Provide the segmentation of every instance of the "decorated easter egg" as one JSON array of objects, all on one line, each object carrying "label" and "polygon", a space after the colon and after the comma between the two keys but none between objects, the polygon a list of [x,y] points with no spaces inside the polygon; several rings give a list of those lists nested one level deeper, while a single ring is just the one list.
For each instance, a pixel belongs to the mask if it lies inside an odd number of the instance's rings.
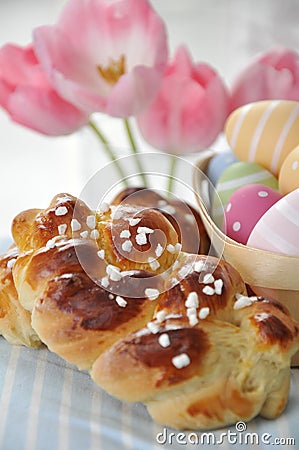
[{"label": "decorated easter egg", "polygon": [[206,173],[207,176],[213,185],[216,186],[218,180],[225,169],[234,163],[238,161],[236,157],[232,151],[231,150],[227,150],[227,151],[220,153],[213,157],[209,163]]},{"label": "decorated easter egg", "polygon": [[228,142],[238,159],[245,161],[255,162],[263,166],[272,172],[277,177],[281,166],[286,157],[299,143],[299,102],[280,100],[273,100],[271,101],[261,101],[245,105],[233,111],[227,120],[226,125],[226,135]]},{"label": "decorated easter egg", "polygon": [[259,184],[251,184],[242,187],[233,193],[225,209],[225,219],[223,229],[227,236],[240,243],[246,245],[248,239],[252,231],[256,224],[269,208],[282,198],[281,194],[267,186]]},{"label": "decorated easter egg", "polygon": [[297,189],[283,197],[276,203],[262,216],[253,229],[248,239],[247,245],[264,250],[291,256],[299,256],[299,189]]},{"label": "decorated easter egg", "polygon": [[298,188],[299,188],[299,146],[297,146],[287,157],[283,163],[280,170],[279,177],[279,189],[281,193],[285,195]]},{"label": "decorated easter egg", "polygon": [[212,204],[212,217],[215,223],[221,228],[223,220],[223,215],[224,209],[231,195],[239,188],[248,184],[262,184],[277,190],[278,188],[278,181],[271,173],[258,164],[247,162],[238,162],[231,165],[224,170],[218,181]]}]

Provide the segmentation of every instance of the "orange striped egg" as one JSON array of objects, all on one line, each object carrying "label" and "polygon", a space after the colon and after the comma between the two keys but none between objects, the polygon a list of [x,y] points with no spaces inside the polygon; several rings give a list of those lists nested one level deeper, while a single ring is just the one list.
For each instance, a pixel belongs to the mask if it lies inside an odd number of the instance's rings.
[{"label": "orange striped egg", "polygon": [[280,168],[288,154],[299,144],[299,102],[280,100],[274,100],[270,101],[262,101],[248,104],[233,111],[227,120],[225,130],[227,139],[235,154],[240,160],[254,162],[263,166],[276,176],[278,175]]}]

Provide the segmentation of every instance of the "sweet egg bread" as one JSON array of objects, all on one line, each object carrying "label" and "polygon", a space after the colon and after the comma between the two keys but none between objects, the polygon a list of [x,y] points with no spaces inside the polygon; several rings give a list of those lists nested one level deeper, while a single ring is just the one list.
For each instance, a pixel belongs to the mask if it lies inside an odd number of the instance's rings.
[{"label": "sweet egg bread", "polygon": [[126,188],[117,195],[112,202],[112,205],[117,205],[123,203],[154,208],[163,214],[172,224],[179,237],[179,241],[182,245],[182,251],[194,254],[207,254],[210,247],[210,241],[200,216],[198,212],[189,204],[176,198],[167,198],[151,189],[133,187],[135,188]]},{"label": "sweet egg bread", "polygon": [[229,264],[200,256],[195,259],[188,257],[176,270],[188,273],[184,280],[162,294],[151,325],[127,336],[116,343],[106,352],[100,356],[93,366],[92,376],[95,381],[112,395],[125,401],[144,402],[153,418],[159,423],[182,429],[213,429],[234,423],[240,420],[247,421],[259,414],[267,418],[275,418],[281,413],[287,402],[290,378],[290,359],[299,347],[299,328],[286,309],[274,302],[261,298],[246,296],[245,286],[239,275]]},{"label": "sweet egg bread", "polygon": [[[110,204],[101,204],[98,211],[91,211],[85,203],[68,194],[58,194],[47,209],[29,210],[18,215],[13,222],[12,231],[16,246],[8,255],[15,261],[8,264],[7,256],[3,256],[0,265],[0,305],[12,303],[11,312],[5,328],[0,317],[0,332],[6,337],[7,323],[16,329],[17,343],[31,344],[24,336],[34,336],[33,343],[41,341],[64,359],[82,369],[88,369],[96,383],[120,400],[144,402],[153,418],[159,423],[179,428],[209,429],[226,426],[240,420],[247,421],[259,414],[268,418],[277,417],[285,407],[288,398],[291,356],[299,349],[299,335],[298,326],[286,309],[279,304],[260,297],[248,297],[246,287],[238,272],[226,262],[209,256],[186,252],[186,248],[196,248],[196,240],[185,240],[183,232],[191,221],[179,204],[168,203],[153,191],[133,188],[120,193]],[[209,243],[198,227],[201,248],[208,248]],[[25,318],[22,324],[16,318],[15,304]],[[8,275],[10,283],[2,282]]]},{"label": "sweet egg bread", "polygon": [[[68,195],[55,196],[48,209],[38,211],[21,213],[13,222],[12,231],[16,243],[23,252],[14,265],[14,279],[20,302],[32,315],[32,324],[42,341],[53,351],[71,363],[75,364],[81,369],[89,369],[97,356],[121,337],[141,327],[152,318],[157,296],[152,294],[161,290],[162,278],[146,271],[136,270],[120,270],[119,266],[106,263],[103,252],[103,246],[99,247],[97,242],[102,232],[94,233],[97,229],[95,214],[82,202],[76,205],[76,199]],[[153,218],[168,225],[167,236],[176,237],[174,230],[162,215],[156,212]],[[145,217],[141,215],[140,226],[154,224],[151,212],[149,209]],[[130,208],[130,212],[126,211],[123,218],[133,218],[136,213],[135,209]],[[110,259],[115,255],[115,264],[119,264],[118,255],[113,252],[115,247],[111,246]],[[21,232],[21,224],[29,231],[26,236]],[[134,260],[130,269],[137,267]],[[149,214],[151,222],[146,221]],[[106,221],[110,223],[110,215]]]},{"label": "sweet egg bread", "polygon": [[30,347],[38,347],[41,343],[39,338],[31,325],[31,314],[23,308],[19,301],[18,295],[14,283],[12,275],[12,269],[14,264],[18,257],[19,252],[16,246],[12,246],[7,252],[0,257],[0,334],[11,343],[17,345],[24,345]]}]

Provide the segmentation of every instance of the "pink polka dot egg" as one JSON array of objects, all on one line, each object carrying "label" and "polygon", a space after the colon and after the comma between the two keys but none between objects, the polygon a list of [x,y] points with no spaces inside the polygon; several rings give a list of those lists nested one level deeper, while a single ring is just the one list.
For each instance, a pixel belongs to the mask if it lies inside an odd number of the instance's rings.
[{"label": "pink polka dot egg", "polygon": [[242,187],[233,193],[228,202],[225,211],[225,218],[223,226],[223,230],[226,235],[237,242],[246,245],[249,237],[256,224],[265,213],[267,211],[277,202],[282,198],[282,195],[278,192],[267,186],[259,184],[249,184]]},{"label": "pink polka dot egg", "polygon": [[263,250],[270,251],[275,253],[284,254],[297,257],[299,256],[299,189],[296,189],[283,197],[276,203],[262,216],[253,229],[248,240],[247,245]]}]

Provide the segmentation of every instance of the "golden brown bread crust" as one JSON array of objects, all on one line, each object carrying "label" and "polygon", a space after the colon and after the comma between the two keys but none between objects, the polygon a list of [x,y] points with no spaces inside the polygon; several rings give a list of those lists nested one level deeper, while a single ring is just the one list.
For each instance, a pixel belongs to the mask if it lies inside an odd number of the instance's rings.
[{"label": "golden brown bread crust", "polygon": [[[115,266],[110,266],[99,255],[98,239],[91,238],[90,233],[97,227],[88,222],[88,217],[96,217],[82,201],[75,207],[76,199],[68,195],[58,195],[51,203],[50,207],[44,210],[20,214],[14,221],[13,232],[17,243],[24,251],[15,263],[14,278],[22,305],[32,313],[32,323],[41,340],[52,350],[68,361],[83,369],[90,368],[95,359],[118,339],[145,325],[153,316],[156,300],[150,301],[145,294],[146,288],[163,290],[161,277],[142,271],[126,273],[122,271],[116,272],[117,277],[109,276],[109,267],[115,270]],[[81,230],[72,230],[71,222],[74,218],[74,210]],[[20,223],[24,224],[29,236],[24,236],[21,232]],[[62,235],[58,230],[60,225],[67,225]],[[173,232],[171,225],[167,223],[167,231]],[[150,224],[146,220],[140,222],[144,226]],[[81,236],[82,230],[88,232],[87,236]],[[154,212],[157,219],[162,216],[158,213]]]},{"label": "golden brown bread crust", "polygon": [[[239,420],[249,420],[259,414],[269,418],[277,417],[286,405],[289,382],[289,371],[290,359],[299,347],[299,328],[287,310],[276,303],[262,298],[251,298],[247,306],[248,299],[245,295],[245,286],[237,272],[223,260],[219,264],[212,258],[188,256],[186,260],[182,258],[176,272],[187,273],[187,277],[162,295],[151,326],[132,334],[118,342],[97,359],[92,370],[92,378],[111,394],[123,400],[144,402],[153,418],[160,423],[179,428],[211,429],[231,424]],[[213,294],[204,288],[215,286],[215,280],[223,280],[222,289]],[[195,293],[197,302],[195,319],[191,312]],[[160,341],[166,333],[169,346],[165,348]],[[174,363],[173,356],[179,357],[179,368]],[[208,314],[200,317],[205,308],[209,308]],[[152,363],[154,353],[157,361]],[[202,271],[197,272],[203,262]],[[214,279],[208,277],[211,272]]]},{"label": "golden brown bread crust", "polygon": [[179,236],[179,240],[182,244],[182,251],[194,254],[207,254],[210,247],[210,241],[200,216],[198,212],[190,205],[184,202],[174,198],[167,198],[154,191],[153,189],[137,188],[127,188],[120,192],[114,199],[112,203],[116,205],[124,203],[128,204],[155,208],[165,216],[170,222]]},{"label": "golden brown bread crust", "polygon": [[22,306],[32,313],[32,325],[43,342],[62,357],[84,369],[92,368],[92,376],[97,383],[116,397],[130,401],[144,401],[155,421],[178,428],[206,429],[220,427],[242,420],[249,420],[259,414],[269,418],[278,416],[285,406],[288,395],[291,357],[299,347],[299,335],[298,326],[284,307],[277,303],[261,298],[246,297],[246,288],[239,274],[229,264],[208,256],[182,253],[177,245],[178,236],[167,211],[160,214],[161,198],[156,193],[141,191],[140,205],[133,205],[128,201],[128,192],[122,193],[126,202],[119,204],[121,197],[110,207],[96,213],[75,198],[63,193],[55,197],[46,210],[31,210],[20,214],[13,223],[13,235],[21,251],[13,267],[13,276]]},{"label": "golden brown bread crust", "polygon": [[156,301],[150,301],[146,298],[121,297],[126,303],[125,307],[120,306],[117,302],[115,295],[97,285],[83,272],[63,274],[48,281],[47,287],[43,293],[36,301],[32,313],[32,324],[42,340],[53,351],[68,361],[83,369],[89,369],[99,355],[119,339],[132,331],[144,326],[152,317]]},{"label": "golden brown bread crust", "polygon": [[[99,244],[105,253],[105,259],[108,264],[112,264],[125,270],[142,270],[153,271],[157,273],[165,272],[175,261],[177,257],[177,252],[170,253],[167,249],[168,244],[175,246],[178,242],[178,236],[175,230],[169,221],[158,211],[152,208],[145,208],[124,203],[105,213],[98,213]],[[161,248],[161,253],[156,254],[157,248]],[[127,232],[127,237],[122,237],[124,232]],[[139,233],[140,229],[145,229],[145,232]],[[125,248],[126,244],[129,244],[129,248]],[[139,240],[143,234],[143,239]]]},{"label": "golden brown bread crust", "polygon": [[0,334],[12,344],[36,347],[40,345],[40,341],[36,333],[31,326],[31,314],[22,307],[19,301],[17,291],[16,291],[12,275],[12,269],[13,265],[17,259],[19,254],[18,249],[14,246],[4,254],[0,256]]}]

